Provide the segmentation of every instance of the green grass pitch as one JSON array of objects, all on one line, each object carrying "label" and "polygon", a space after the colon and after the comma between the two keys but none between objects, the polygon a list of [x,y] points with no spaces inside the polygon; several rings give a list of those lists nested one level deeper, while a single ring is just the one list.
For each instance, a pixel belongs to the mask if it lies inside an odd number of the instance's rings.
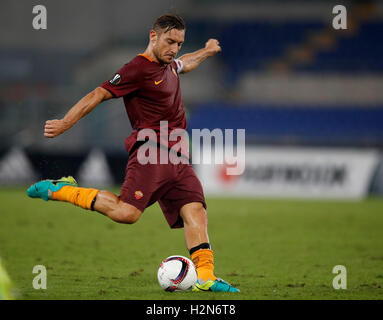
[{"label": "green grass pitch", "polygon": [[[66,203],[47,202],[37,199],[29,199],[21,189],[0,189],[0,256],[17,290],[19,299],[167,299],[340,299],[383,299],[383,199],[373,198],[360,202],[346,201],[332,201],[208,198],[209,235],[215,254],[215,265],[216,275],[238,286],[242,292],[238,294],[221,293],[163,292],[157,282],[157,269],[162,259],[175,254],[189,256],[185,247],[182,229],[170,230],[157,204],[147,209],[140,220],[134,225],[118,224],[97,213],[83,210]],[[44,265],[47,269],[47,290],[35,290],[32,286],[33,278],[37,275],[32,272],[34,265]],[[336,275],[331,272],[335,265],[344,265],[347,271],[347,290],[335,290],[331,284]]]}]

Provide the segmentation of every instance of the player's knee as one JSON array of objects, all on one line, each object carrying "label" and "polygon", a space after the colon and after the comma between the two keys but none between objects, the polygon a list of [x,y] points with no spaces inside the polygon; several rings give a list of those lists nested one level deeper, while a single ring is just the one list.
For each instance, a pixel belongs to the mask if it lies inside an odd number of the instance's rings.
[{"label": "player's knee", "polygon": [[193,204],[193,210],[195,214],[200,216],[204,219],[207,219],[207,214],[205,209],[202,203],[198,202]]},{"label": "player's knee", "polygon": [[199,214],[200,214],[204,224],[207,226],[208,222],[206,209],[204,208],[202,204],[201,205],[201,206],[199,210]]},{"label": "player's knee", "polygon": [[190,225],[195,224],[201,225],[202,224],[207,226],[208,221],[207,220],[207,214],[205,209],[202,203],[198,202],[194,202],[196,203],[191,203],[184,206],[181,210],[181,215],[184,220],[185,223]]},{"label": "player's knee", "polygon": [[117,222],[128,224],[133,224],[138,221],[140,217],[142,212],[138,209],[133,206],[129,205],[127,207],[124,203],[123,205],[121,205],[119,209]]}]

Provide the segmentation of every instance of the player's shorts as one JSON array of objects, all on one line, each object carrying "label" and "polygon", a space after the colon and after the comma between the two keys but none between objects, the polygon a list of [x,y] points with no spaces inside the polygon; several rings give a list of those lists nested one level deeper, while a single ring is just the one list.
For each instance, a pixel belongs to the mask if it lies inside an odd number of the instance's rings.
[{"label": "player's shorts", "polygon": [[[206,206],[202,186],[191,165],[183,163],[175,164],[169,162],[168,164],[141,164],[138,160],[138,147],[129,155],[128,163],[126,169],[126,175],[120,193],[120,199],[125,202],[132,205],[143,212],[148,207],[158,201],[165,217],[168,223],[171,228],[183,228],[183,221],[180,215],[180,209],[186,204],[193,202],[201,202],[206,210]],[[162,148],[155,146],[158,158]]]}]

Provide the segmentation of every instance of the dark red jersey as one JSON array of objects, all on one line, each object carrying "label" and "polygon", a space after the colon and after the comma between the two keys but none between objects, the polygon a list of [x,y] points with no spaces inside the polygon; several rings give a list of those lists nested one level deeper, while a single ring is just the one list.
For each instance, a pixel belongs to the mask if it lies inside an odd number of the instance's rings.
[{"label": "dark red jersey", "polygon": [[[105,82],[100,86],[112,93],[114,98],[123,97],[126,110],[133,130],[132,135],[127,138],[125,142],[126,148],[129,152],[137,140],[138,132],[143,129],[148,128],[155,130],[159,135],[160,125],[160,121],[168,121],[169,131],[177,128],[186,129],[186,120],[181,93],[180,83],[178,75],[182,68],[182,62],[177,60],[168,65],[163,65],[155,62],[144,55],[140,54],[122,67],[114,76],[111,80]],[[174,143],[169,143],[170,148]]]}]

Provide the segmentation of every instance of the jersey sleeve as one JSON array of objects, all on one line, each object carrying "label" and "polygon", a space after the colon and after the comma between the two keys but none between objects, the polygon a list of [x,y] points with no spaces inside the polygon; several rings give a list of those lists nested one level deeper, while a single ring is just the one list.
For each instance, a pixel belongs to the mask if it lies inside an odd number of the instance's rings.
[{"label": "jersey sleeve", "polygon": [[182,60],[176,59],[174,59],[174,61],[176,64],[177,68],[177,72],[178,74],[182,72],[184,65],[183,67],[183,63]]},{"label": "jersey sleeve", "polygon": [[112,78],[102,83],[100,86],[101,87],[107,90],[112,94],[114,98],[118,98],[129,94],[134,92],[134,91],[138,90],[140,81],[138,71],[138,69],[135,64],[130,63],[126,64],[114,74]]}]

